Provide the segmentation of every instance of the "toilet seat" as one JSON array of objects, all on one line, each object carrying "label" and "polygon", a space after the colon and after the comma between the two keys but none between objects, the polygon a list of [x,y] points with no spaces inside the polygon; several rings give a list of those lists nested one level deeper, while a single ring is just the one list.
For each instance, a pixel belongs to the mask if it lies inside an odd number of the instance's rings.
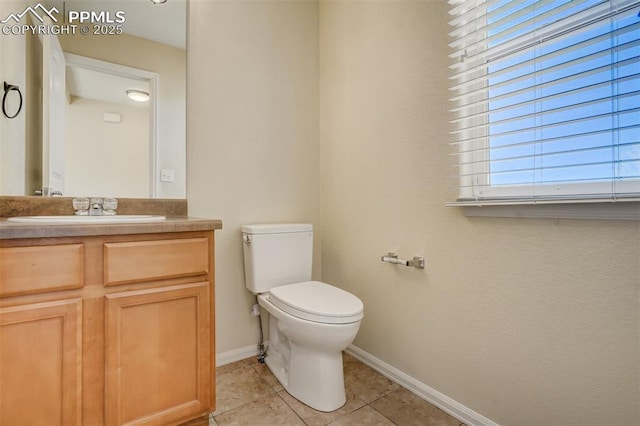
[{"label": "toilet seat", "polygon": [[343,324],[357,322],[363,318],[363,305],[359,298],[346,291],[318,281],[308,281],[275,287],[271,289],[269,296],[270,302],[281,310],[299,318],[320,323],[333,324]]}]

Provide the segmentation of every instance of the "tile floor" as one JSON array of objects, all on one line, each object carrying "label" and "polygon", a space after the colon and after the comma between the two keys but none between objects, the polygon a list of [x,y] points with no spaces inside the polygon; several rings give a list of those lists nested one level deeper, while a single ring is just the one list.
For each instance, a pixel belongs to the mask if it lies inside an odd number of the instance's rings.
[{"label": "tile floor", "polygon": [[344,354],[345,385],[347,396],[347,403],[338,410],[327,413],[314,410],[302,404],[287,393],[271,373],[266,365],[259,364],[255,357],[239,361],[219,367],[217,373],[217,411],[211,415],[209,426],[240,425],[308,425],[312,426],[329,425],[335,426],[352,425],[420,425],[459,426],[463,423],[405,389],[394,383],[350,355]]}]

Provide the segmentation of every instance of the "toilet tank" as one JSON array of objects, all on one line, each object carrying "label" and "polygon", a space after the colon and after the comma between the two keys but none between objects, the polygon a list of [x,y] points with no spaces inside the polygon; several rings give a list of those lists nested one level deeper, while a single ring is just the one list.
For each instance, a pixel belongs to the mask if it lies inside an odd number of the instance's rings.
[{"label": "toilet tank", "polygon": [[268,292],[272,287],[311,280],[313,249],[313,229],[311,224],[258,224],[242,226],[245,278],[245,284],[248,290],[255,294]]}]

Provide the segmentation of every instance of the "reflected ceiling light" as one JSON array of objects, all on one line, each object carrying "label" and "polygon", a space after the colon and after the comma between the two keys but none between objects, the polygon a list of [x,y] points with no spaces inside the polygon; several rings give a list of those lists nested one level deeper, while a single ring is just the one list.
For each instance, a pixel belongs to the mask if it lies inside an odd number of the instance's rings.
[{"label": "reflected ceiling light", "polygon": [[157,4],[161,4],[166,3],[167,0],[150,0],[152,3]]},{"label": "reflected ceiling light", "polygon": [[126,93],[129,98],[135,101],[140,102],[144,102],[149,101],[150,98],[149,93],[141,90],[129,89],[130,90],[126,90]]}]

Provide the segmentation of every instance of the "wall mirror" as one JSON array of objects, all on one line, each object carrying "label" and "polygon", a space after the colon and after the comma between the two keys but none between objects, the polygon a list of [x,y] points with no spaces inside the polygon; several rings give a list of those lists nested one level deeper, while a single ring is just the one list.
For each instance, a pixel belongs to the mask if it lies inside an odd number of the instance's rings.
[{"label": "wall mirror", "polygon": [[[85,196],[105,196],[139,198],[184,198],[186,194],[186,34],[187,0],[168,0],[160,5],[148,0],[1,0],[0,20],[5,20],[4,26],[22,25],[28,21],[38,24],[39,15],[47,20],[44,24],[76,29],[46,35],[26,33],[15,34],[5,28],[0,35],[0,79],[20,85],[24,98],[24,109],[16,119],[0,118],[0,195],[32,195],[44,189],[44,195]],[[148,100],[131,98],[141,94],[148,94]],[[85,12],[85,20],[80,22],[80,12]]]}]

